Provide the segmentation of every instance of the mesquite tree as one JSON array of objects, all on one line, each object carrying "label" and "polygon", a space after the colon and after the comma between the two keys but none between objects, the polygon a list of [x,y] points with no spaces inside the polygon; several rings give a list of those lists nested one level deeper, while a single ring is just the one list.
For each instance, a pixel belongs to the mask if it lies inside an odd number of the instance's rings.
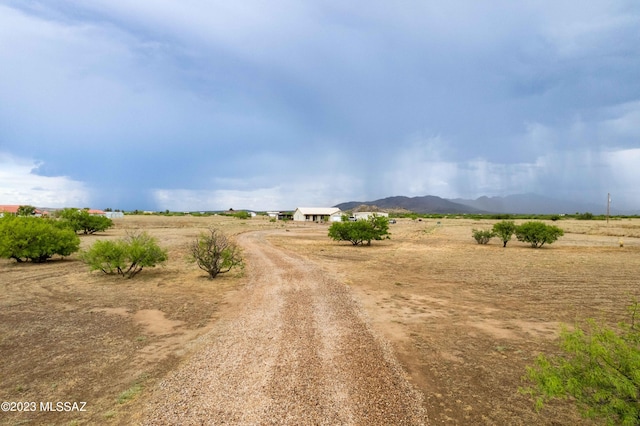
[{"label": "mesquite tree", "polygon": [[83,261],[88,264],[91,270],[99,270],[109,275],[116,274],[128,278],[132,278],[140,272],[145,267],[154,267],[167,261],[168,257],[167,250],[160,247],[157,243],[156,239],[145,232],[131,234],[124,238],[116,241],[106,240],[100,240],[95,242],[90,249],[81,252],[80,256]]},{"label": "mesquite tree", "polygon": [[219,274],[228,272],[235,267],[244,267],[243,260],[240,248],[228,237],[216,228],[210,228],[207,232],[202,233],[189,245],[190,259],[198,265],[198,267],[208,273],[209,279],[213,279]]},{"label": "mesquite tree", "polygon": [[566,328],[562,331],[560,344],[563,351],[562,355],[541,355],[536,359],[535,364],[527,368],[527,374],[524,378],[529,384],[520,391],[535,397],[536,409],[541,409],[546,402],[556,398],[569,398],[578,405],[584,417],[600,419],[610,424],[635,425],[640,424],[640,329],[636,323],[640,305],[636,301],[630,306],[631,320],[613,328],[592,319],[586,322],[585,326],[578,325],[572,330]]},{"label": "mesquite tree", "polygon": [[503,243],[503,247],[506,247],[507,243],[511,240],[512,236],[516,231],[516,226],[514,221],[504,220],[494,224],[492,230],[494,234],[500,238]]}]

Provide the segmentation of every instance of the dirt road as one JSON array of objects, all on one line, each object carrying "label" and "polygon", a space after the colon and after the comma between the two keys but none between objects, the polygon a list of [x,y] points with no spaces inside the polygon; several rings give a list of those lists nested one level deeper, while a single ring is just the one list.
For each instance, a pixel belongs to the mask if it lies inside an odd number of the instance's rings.
[{"label": "dirt road", "polygon": [[283,231],[267,231],[244,234],[238,239],[245,251],[249,284],[233,297],[223,317],[198,344],[199,348],[191,358],[157,386],[143,416],[143,424],[394,424],[427,424],[427,416],[422,408],[421,395],[410,386],[387,344],[373,332],[366,317],[353,298],[347,286],[325,273],[311,262],[271,245],[265,237],[266,233]]}]

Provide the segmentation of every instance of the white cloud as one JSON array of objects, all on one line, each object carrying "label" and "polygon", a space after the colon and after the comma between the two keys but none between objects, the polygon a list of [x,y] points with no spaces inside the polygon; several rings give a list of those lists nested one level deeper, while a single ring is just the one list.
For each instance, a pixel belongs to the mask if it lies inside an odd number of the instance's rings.
[{"label": "white cloud", "polygon": [[640,199],[640,148],[635,148],[631,149],[624,149],[610,152],[605,155],[604,158],[612,172],[612,178],[608,190],[612,195],[612,203],[622,209],[633,207],[637,208],[638,202]]},{"label": "white cloud", "polygon": [[152,191],[152,197],[155,201],[157,210],[185,211],[241,209],[249,209],[261,211],[270,210],[295,209],[300,206],[330,206],[362,197],[362,180],[344,174],[333,173],[326,175],[307,176],[275,183],[271,186],[254,187],[243,189],[193,190],[185,189],[156,189]]},{"label": "white cloud", "polygon": [[83,183],[75,181],[64,176],[51,177],[35,175],[32,171],[41,165],[34,160],[16,157],[0,152],[0,204],[6,204],[33,205],[39,207],[90,207],[90,198],[88,190]]},{"label": "white cloud", "polygon": [[640,109],[640,100],[619,105],[612,109],[612,114],[614,117],[603,122],[600,129],[603,135],[610,135],[625,137],[630,137],[636,140],[640,138]]}]

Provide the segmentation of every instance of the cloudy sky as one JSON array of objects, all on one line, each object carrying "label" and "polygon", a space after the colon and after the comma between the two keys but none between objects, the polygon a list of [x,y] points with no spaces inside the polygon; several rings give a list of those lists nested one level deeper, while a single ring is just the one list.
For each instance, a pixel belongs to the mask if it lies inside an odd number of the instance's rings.
[{"label": "cloudy sky", "polygon": [[346,1],[62,0],[0,0],[0,204],[156,210],[251,209],[263,210],[332,205],[351,200],[363,201],[397,195],[471,198],[526,193],[603,204],[609,191],[617,209],[640,209],[640,3],[636,0],[474,1]]}]

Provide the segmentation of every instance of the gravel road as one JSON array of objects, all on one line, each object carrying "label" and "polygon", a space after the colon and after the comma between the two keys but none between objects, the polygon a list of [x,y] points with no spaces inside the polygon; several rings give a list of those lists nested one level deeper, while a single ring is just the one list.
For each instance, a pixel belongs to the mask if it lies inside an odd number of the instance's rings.
[{"label": "gravel road", "polygon": [[223,317],[198,344],[198,348],[191,358],[159,384],[153,393],[144,413],[144,424],[155,425],[175,424],[186,425],[231,424],[396,425],[427,424],[427,416],[422,407],[422,396],[412,388],[386,342],[374,333],[347,286],[326,274],[314,264],[296,255],[270,245],[265,237],[269,231],[242,234],[238,240],[245,252],[249,282],[236,296]]}]

